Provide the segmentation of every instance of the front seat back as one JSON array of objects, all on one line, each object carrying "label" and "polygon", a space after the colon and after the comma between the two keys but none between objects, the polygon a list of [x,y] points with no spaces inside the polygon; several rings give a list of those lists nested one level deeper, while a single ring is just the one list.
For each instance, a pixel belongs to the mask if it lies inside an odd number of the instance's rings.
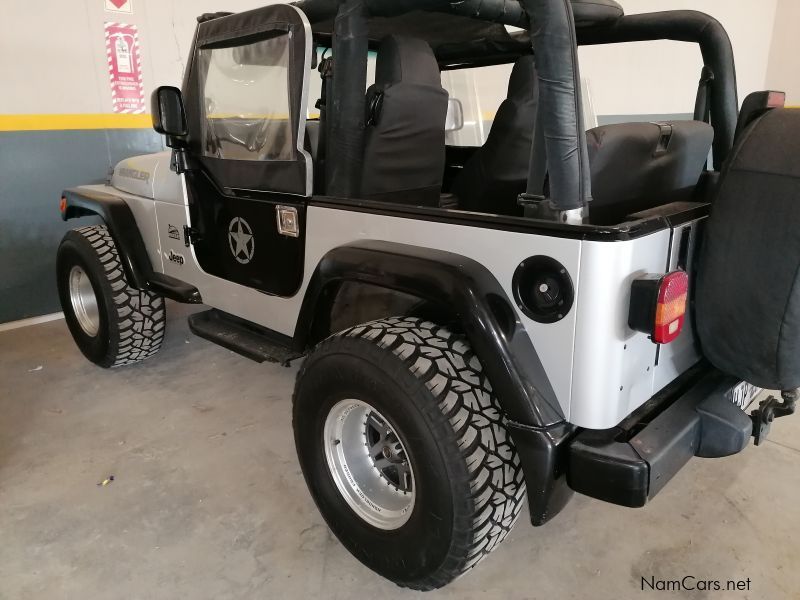
[{"label": "front seat back", "polygon": [[486,141],[468,160],[453,184],[452,192],[457,196],[459,209],[496,214],[517,215],[522,213],[516,198],[526,190],[538,101],[538,81],[533,56],[524,56],[515,63],[509,82],[508,95],[499,108]]},{"label": "front seat back", "polygon": [[448,107],[448,94],[441,84],[441,76],[437,61],[430,46],[423,40],[399,36],[389,36],[380,44],[376,66],[376,82],[367,90],[367,122],[361,196],[368,199],[386,200],[418,205],[439,206],[445,163],[445,124]]}]

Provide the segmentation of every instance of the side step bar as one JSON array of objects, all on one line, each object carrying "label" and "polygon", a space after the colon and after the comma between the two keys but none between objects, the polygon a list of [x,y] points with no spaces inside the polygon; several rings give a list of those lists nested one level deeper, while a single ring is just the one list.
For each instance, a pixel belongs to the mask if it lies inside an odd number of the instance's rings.
[{"label": "side step bar", "polygon": [[630,507],[642,507],[660,491],[668,482],[693,456],[720,457],[736,454],[746,448],[753,432],[753,423],[748,415],[726,397],[726,392],[740,382],[706,365],[700,377],[672,397],[666,398],[648,413],[609,430],[584,430],[575,437],[568,447],[567,482],[577,492],[615,504]]},{"label": "side step bar", "polygon": [[148,288],[152,291],[157,293],[165,297],[182,303],[197,304],[202,304],[202,298],[197,288],[165,274],[156,272],[152,272],[149,276],[148,281]]},{"label": "side step bar", "polygon": [[287,366],[294,360],[304,356],[291,348],[291,338],[281,335],[220,311],[213,309],[191,315],[188,319],[190,330],[196,335],[219,345],[257,362],[272,362]]}]

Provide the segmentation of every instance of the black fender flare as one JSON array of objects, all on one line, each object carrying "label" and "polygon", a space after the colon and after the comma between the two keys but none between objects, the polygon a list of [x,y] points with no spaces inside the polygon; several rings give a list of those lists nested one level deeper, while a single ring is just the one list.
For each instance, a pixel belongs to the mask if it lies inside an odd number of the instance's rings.
[{"label": "black fender flare", "polygon": [[486,267],[462,255],[389,242],[365,241],[335,248],[323,256],[312,276],[301,307],[295,339],[298,348],[308,347],[314,315],[329,308],[330,289],[345,281],[355,281],[399,291],[451,307],[482,364],[506,414],[510,433],[519,453],[526,479],[532,523],[542,525],[561,510],[571,496],[562,467],[562,450],[575,431],[574,427],[566,422],[542,363],[517,313],[501,285]]},{"label": "black fender flare", "polygon": [[122,198],[99,190],[72,188],[62,191],[62,207],[61,216],[64,221],[85,216],[98,216],[105,222],[114,241],[126,276],[131,286],[141,291],[151,291],[180,302],[189,303],[202,303],[199,292],[195,287],[153,270],[146,248],[131,209]]},{"label": "black fender flare", "polygon": [[148,289],[149,278],[153,270],[145,246],[131,210],[125,202],[117,196],[94,190],[72,188],[62,192],[65,203],[61,219],[67,220],[84,216],[98,215],[108,227],[116,245],[128,280],[132,286],[140,290]]}]

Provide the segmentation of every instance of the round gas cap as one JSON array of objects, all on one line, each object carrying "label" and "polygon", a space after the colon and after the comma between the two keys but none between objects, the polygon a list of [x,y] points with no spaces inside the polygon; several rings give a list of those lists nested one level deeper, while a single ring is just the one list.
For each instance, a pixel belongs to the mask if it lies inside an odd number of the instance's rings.
[{"label": "round gas cap", "polygon": [[551,257],[539,255],[529,258],[522,262],[515,271],[512,283],[514,295],[517,304],[524,314],[535,321],[542,323],[553,323],[562,319],[569,313],[574,301],[574,289],[571,278],[565,267],[559,262]]}]

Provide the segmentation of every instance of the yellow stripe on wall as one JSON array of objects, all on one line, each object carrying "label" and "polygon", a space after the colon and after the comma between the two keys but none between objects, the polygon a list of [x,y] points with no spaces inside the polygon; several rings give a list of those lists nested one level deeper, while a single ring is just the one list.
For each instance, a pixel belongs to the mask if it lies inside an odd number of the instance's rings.
[{"label": "yellow stripe on wall", "polygon": [[81,130],[104,129],[129,129],[152,128],[151,116],[147,114],[124,114],[104,113],[102,114],[0,114],[0,131],[29,131],[52,130]]},{"label": "yellow stripe on wall", "polygon": [[[55,130],[86,130],[109,129],[150,129],[152,125],[151,116],[147,114],[128,114],[101,113],[97,114],[0,114],[0,131],[32,131]],[[493,120],[497,114],[493,112],[486,111],[482,114],[483,120]],[[792,109],[800,109],[800,106],[786,106]],[[318,114],[311,114],[310,118],[319,118]]]}]

